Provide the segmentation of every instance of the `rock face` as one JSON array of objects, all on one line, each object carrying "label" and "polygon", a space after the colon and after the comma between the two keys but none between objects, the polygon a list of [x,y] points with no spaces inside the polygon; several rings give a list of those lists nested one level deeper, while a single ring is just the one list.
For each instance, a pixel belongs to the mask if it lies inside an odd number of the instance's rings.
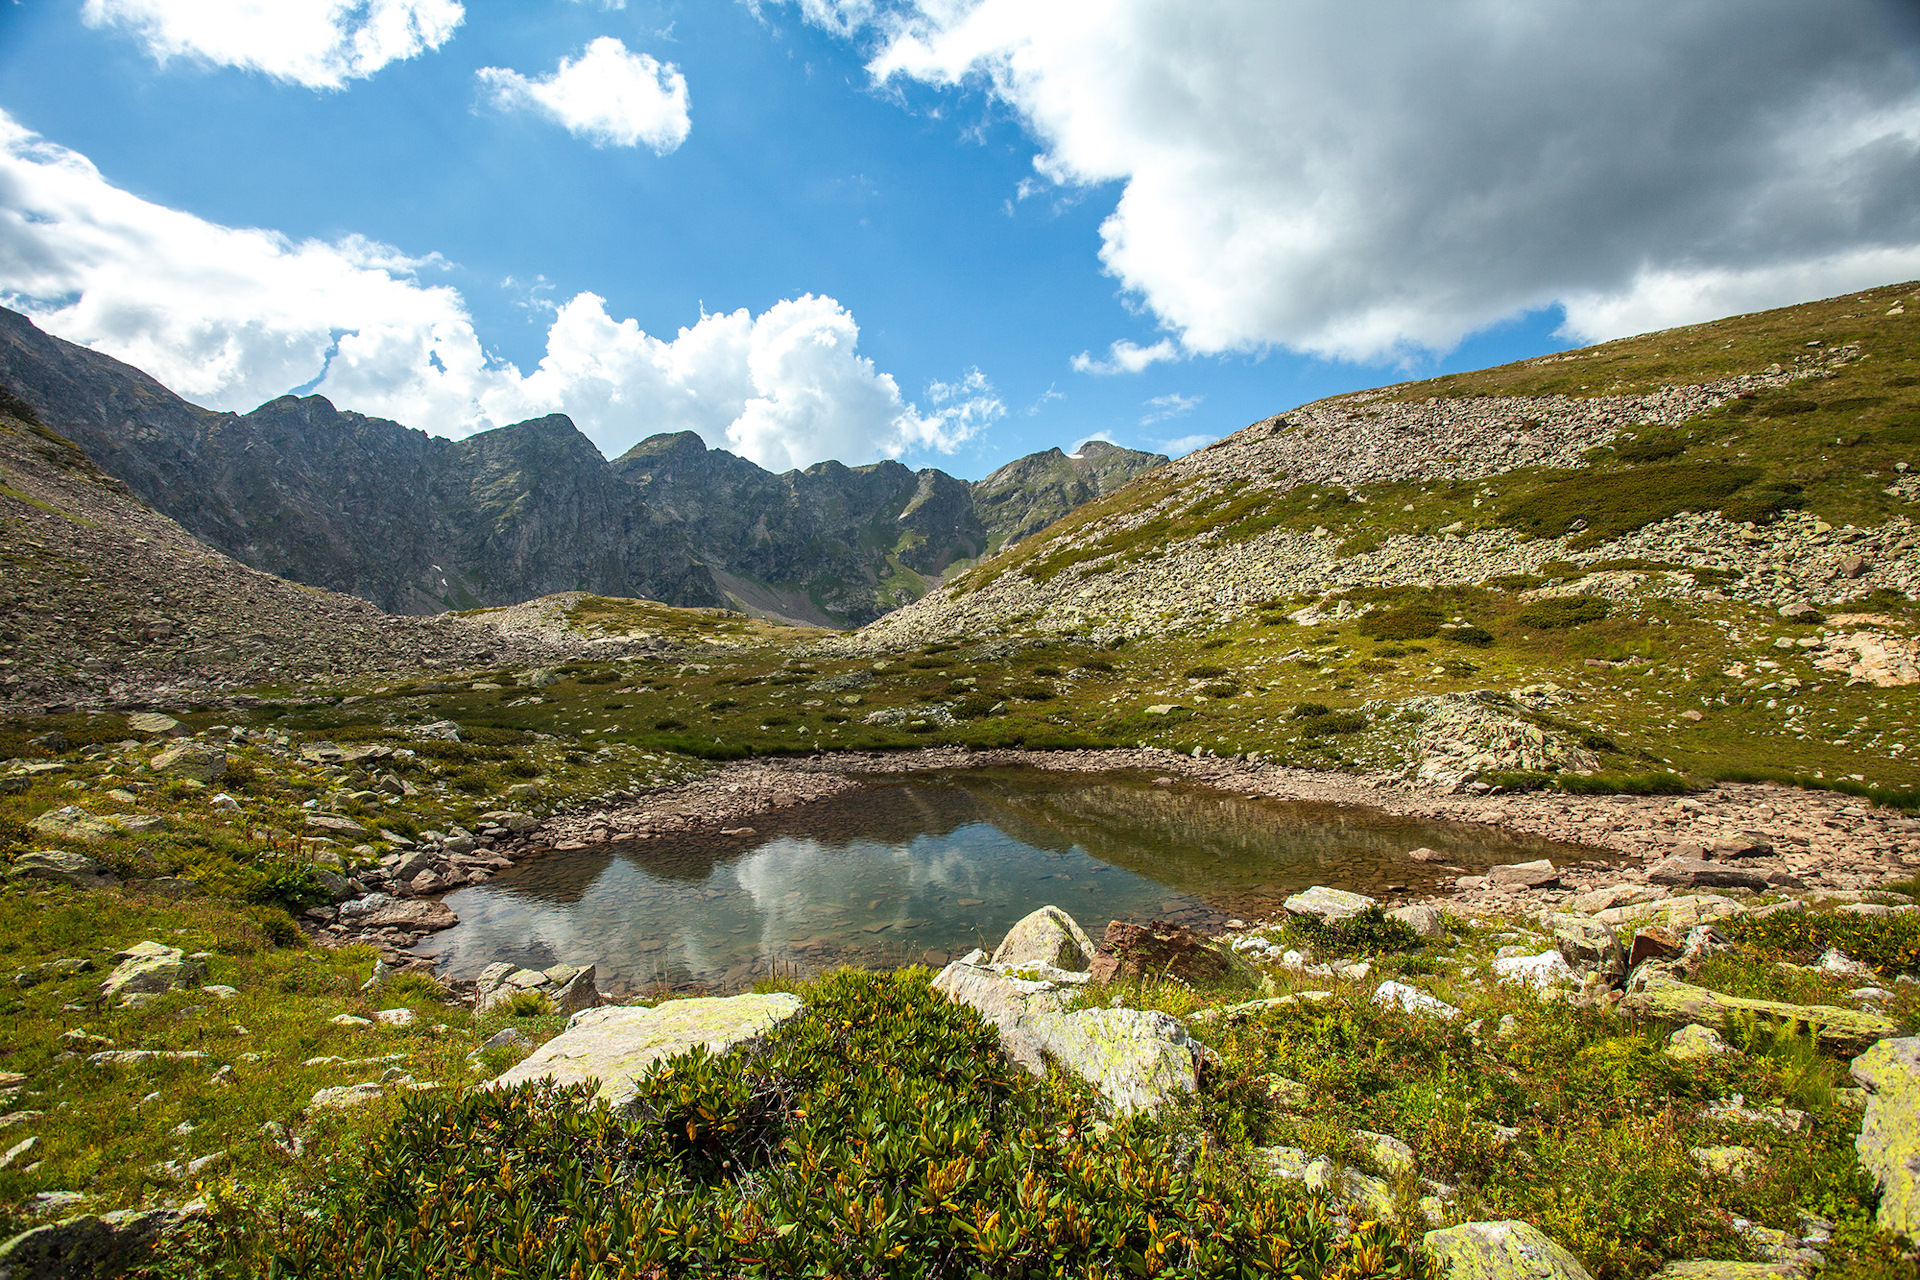
[{"label": "rock face", "polygon": [[564,1032],[493,1081],[490,1087],[503,1088],[547,1079],[564,1086],[598,1080],[597,1096],[617,1109],[634,1099],[639,1081],[660,1061],[698,1046],[720,1055],[762,1036],[802,1012],[800,998],[785,992],[672,1000],[651,1008],[611,1007],[589,1009],[575,1015]]},{"label": "rock face", "polygon": [[1449,1266],[1450,1280],[1591,1280],[1588,1272],[1573,1255],[1525,1221],[1474,1222],[1425,1233],[1423,1246],[1430,1257]]},{"label": "rock face", "polygon": [[1874,1175],[1882,1193],[1876,1219],[1882,1228],[1910,1236],[1920,1236],[1920,1037],[1881,1040],[1851,1062],[1851,1075],[1868,1093],[1867,1107],[1856,1146],[1862,1166]]},{"label": "rock face", "polygon": [[1832,1006],[1806,1006],[1729,996],[1656,974],[1637,990],[1629,990],[1622,1009],[1641,1015],[1699,1024],[1723,1031],[1738,1019],[1756,1016],[1813,1028],[1822,1044],[1841,1050],[1856,1049],[1898,1033],[1898,1025],[1880,1015]]},{"label": "rock face", "polygon": [[1010,968],[1038,965],[1074,972],[1087,972],[1093,961],[1095,948],[1083,929],[1064,910],[1050,905],[1039,908],[1016,923],[993,954],[992,963]]},{"label": "rock face", "polygon": [[557,414],[451,440],[337,408],[320,396],[284,396],[243,415],[200,410],[131,366],[42,333],[24,316],[0,308],[0,378],[108,473],[208,544],[257,569],[366,599],[391,612],[416,614],[512,603],[569,589],[703,606],[737,603],[796,621],[839,626],[864,622],[923,594],[953,562],[970,559],[1163,461],[1162,456],[1098,445],[1071,460],[1053,451],[1010,465],[977,487],[932,468],[916,472],[892,461],[854,468],[831,462],[777,476],[740,457],[707,449],[692,432],[651,437],[610,465],[568,418]]}]

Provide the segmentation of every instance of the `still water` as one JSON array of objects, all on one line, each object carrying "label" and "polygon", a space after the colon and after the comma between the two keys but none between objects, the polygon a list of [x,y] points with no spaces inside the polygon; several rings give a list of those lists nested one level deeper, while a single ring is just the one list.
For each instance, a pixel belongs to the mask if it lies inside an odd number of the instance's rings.
[{"label": "still water", "polygon": [[882,779],[851,795],[756,818],[754,836],[659,838],[550,855],[446,896],[462,923],[423,942],[418,951],[438,957],[443,975],[465,979],[498,960],[530,967],[597,964],[600,989],[620,995],[660,988],[738,989],[775,970],[805,974],[836,966],[939,965],[977,945],[990,949],[1013,923],[1042,904],[1059,904],[1097,939],[1109,920],[1166,919],[1203,927],[1276,913],[1285,897],[1315,883],[1377,894],[1400,888],[1424,891],[1456,873],[1408,859],[1405,852],[1425,845],[1469,871],[1547,856],[1559,863],[1597,855],[1591,850],[1465,824],[1412,821],[1367,809],[1253,798],[1182,784],[1156,786],[1149,774],[1074,774],[1007,767]]}]

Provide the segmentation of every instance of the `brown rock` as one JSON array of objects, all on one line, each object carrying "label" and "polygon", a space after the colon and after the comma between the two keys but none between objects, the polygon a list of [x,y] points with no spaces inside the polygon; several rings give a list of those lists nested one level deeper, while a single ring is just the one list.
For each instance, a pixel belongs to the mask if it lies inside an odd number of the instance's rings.
[{"label": "brown rock", "polygon": [[1148,977],[1176,977],[1189,982],[1220,982],[1235,972],[1231,959],[1206,939],[1179,925],[1156,920],[1144,926],[1115,920],[1109,924],[1091,968],[1092,980],[1099,982]]},{"label": "brown rock", "polygon": [[1637,931],[1631,942],[1627,961],[1629,972],[1645,961],[1663,959],[1680,954],[1684,950],[1683,943],[1671,931],[1656,926]]}]

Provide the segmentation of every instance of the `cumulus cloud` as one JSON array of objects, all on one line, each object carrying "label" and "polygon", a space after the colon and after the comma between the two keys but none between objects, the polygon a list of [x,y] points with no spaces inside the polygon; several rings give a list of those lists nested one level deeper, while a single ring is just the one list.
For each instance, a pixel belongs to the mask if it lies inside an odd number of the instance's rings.
[{"label": "cumulus cloud", "polygon": [[[1773,305],[1920,273],[1920,10],[1896,0],[1755,0],[1735,7],[1656,0],[1350,4],[1334,0],[1095,1],[1067,7],[1020,0],[901,0],[893,5],[802,0],[801,11],[822,26],[871,42],[874,78],[976,86],[1015,109],[1041,144],[1036,173],[1073,188],[1118,181],[1122,194],[1101,227],[1101,262],[1192,353],[1288,347],[1332,357],[1376,360],[1449,347],[1471,332],[1529,310],[1564,304],[1571,334],[1596,339],[1745,306]],[[1081,358],[1088,370],[1127,366]]]},{"label": "cumulus cloud", "polygon": [[1220,437],[1210,434],[1193,434],[1157,442],[1159,451],[1171,458],[1178,457],[1211,443]]},{"label": "cumulus cloud", "polygon": [[1140,425],[1148,426],[1190,413],[1204,401],[1204,395],[1187,396],[1174,393],[1165,395],[1152,398],[1144,405],[1149,411],[1140,418]]},{"label": "cumulus cloud", "polygon": [[577,58],[561,58],[555,72],[533,79],[507,68],[483,67],[475,73],[490,100],[501,108],[528,110],[545,117],[598,146],[634,146],[643,142],[659,155],[674,151],[685,141],[690,129],[687,82],[677,67],[631,51],[616,37],[594,39]]},{"label": "cumulus cloud", "polygon": [[1127,340],[1119,340],[1110,345],[1108,357],[1104,360],[1095,359],[1090,352],[1084,351],[1073,357],[1070,363],[1075,372],[1105,375],[1139,372],[1156,363],[1180,359],[1180,350],[1172,339],[1163,339],[1145,348]]},{"label": "cumulus cloud", "polygon": [[348,80],[369,77],[391,62],[408,59],[443,45],[464,21],[464,7],[455,0],[86,0],[81,17],[91,27],[121,26],[135,34],[157,61],[185,58],[257,72],[312,88],[340,89]]},{"label": "cumulus cloud", "polygon": [[634,320],[611,318],[601,297],[583,291],[554,309],[541,362],[529,373],[487,354],[460,292],[435,277],[447,264],[362,239],[296,241],[269,230],[224,227],[116,189],[83,155],[39,139],[0,111],[0,298],[51,332],[133,363],[198,404],[239,411],[306,384],[341,405],[451,437],[549,412],[566,412],[605,452],[616,453],[648,434],[685,429],[770,467],[804,466],[830,457],[853,463],[915,452],[952,450],[1005,412],[978,370],[929,387],[924,410],[904,397],[894,378],[857,353],[857,322],[835,299],[807,294],[764,310],[707,314],[669,340],[648,335]]}]

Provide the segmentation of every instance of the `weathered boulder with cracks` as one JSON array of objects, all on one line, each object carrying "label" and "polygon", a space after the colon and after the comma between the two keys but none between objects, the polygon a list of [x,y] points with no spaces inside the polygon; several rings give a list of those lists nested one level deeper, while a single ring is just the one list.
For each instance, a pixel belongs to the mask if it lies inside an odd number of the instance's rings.
[{"label": "weathered boulder with cracks", "polygon": [[1856,1147],[1862,1166],[1874,1175],[1882,1193],[1876,1219],[1884,1229],[1920,1238],[1920,1037],[1881,1040],[1851,1062],[1851,1075],[1867,1092],[1867,1105]]}]

